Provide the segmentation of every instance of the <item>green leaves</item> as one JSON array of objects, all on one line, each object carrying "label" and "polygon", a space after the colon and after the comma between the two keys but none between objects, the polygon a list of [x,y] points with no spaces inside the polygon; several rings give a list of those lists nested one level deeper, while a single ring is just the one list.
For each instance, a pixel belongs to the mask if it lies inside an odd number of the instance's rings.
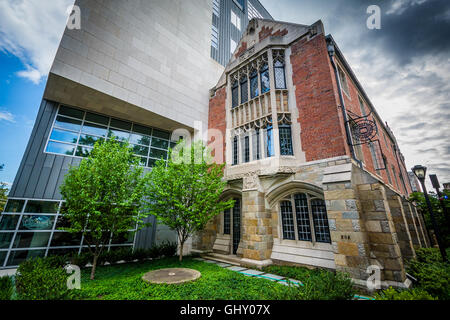
[{"label": "green leaves", "polygon": [[159,161],[147,177],[146,195],[147,201],[145,205],[148,212],[154,215],[161,221],[172,229],[177,231],[181,244],[194,233],[203,229],[210,220],[224,210],[233,206],[233,201],[221,201],[220,198],[226,184],[223,178],[223,166],[211,162],[206,148],[200,140],[187,147],[182,141],[175,147],[176,153],[170,153],[167,165],[164,161]]}]

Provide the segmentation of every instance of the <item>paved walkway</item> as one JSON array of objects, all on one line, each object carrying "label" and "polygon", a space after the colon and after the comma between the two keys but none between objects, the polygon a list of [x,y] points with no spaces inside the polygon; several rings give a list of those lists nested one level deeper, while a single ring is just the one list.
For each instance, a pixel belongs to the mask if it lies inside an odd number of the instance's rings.
[{"label": "paved walkway", "polygon": [[[237,266],[222,262],[209,259],[199,258],[194,258],[194,260],[201,261],[208,263],[215,264],[220,267],[225,268],[229,270],[237,272],[246,276],[267,279],[275,282],[280,284],[288,286],[288,281],[294,286],[304,285],[299,281],[294,279],[288,278],[283,277],[275,274],[265,273],[262,271],[252,269],[248,269],[244,267]],[[375,300],[374,298],[356,295],[354,297],[355,300]]]}]

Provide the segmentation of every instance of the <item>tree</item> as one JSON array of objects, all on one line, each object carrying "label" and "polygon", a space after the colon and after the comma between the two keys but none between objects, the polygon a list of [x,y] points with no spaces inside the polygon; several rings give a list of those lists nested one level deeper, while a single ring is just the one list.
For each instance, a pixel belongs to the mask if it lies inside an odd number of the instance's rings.
[{"label": "tree", "polygon": [[[440,230],[442,239],[445,247],[450,247],[450,226],[447,222],[448,217],[445,217],[442,207],[438,198],[437,194],[433,192],[429,192],[428,194],[436,220],[437,226],[438,224]],[[410,196],[409,200],[416,203],[418,209],[424,214],[425,222],[427,229],[433,229],[431,218],[425,198],[423,192],[413,192]],[[447,212],[450,212],[450,191],[444,190],[442,194],[444,198],[443,202],[447,209]],[[447,197],[445,200],[445,196]]]},{"label": "tree", "polygon": [[224,165],[219,165],[211,162],[206,148],[201,141],[188,146],[182,141],[170,152],[167,164],[161,159],[147,176],[146,199],[146,211],[156,216],[158,220],[177,232],[180,246],[179,255],[179,260],[182,261],[184,243],[193,234],[204,229],[208,221],[226,209],[233,207],[234,200],[221,201],[220,198],[226,184],[222,179]]},{"label": "tree", "polygon": [[87,244],[93,259],[91,274],[91,279],[94,279],[98,258],[112,237],[126,233],[131,229],[135,229],[136,224],[146,215],[140,211],[144,187],[143,168],[139,166],[139,161],[126,143],[119,143],[114,138],[105,142],[97,142],[88,158],[83,159],[78,167],[71,167],[60,189],[65,202],[64,215],[71,227],[63,229],[71,233],[84,234],[84,240]]},{"label": "tree", "polygon": [[5,206],[7,201],[7,197],[8,191],[7,184],[3,182],[0,182],[0,212],[3,212]]}]

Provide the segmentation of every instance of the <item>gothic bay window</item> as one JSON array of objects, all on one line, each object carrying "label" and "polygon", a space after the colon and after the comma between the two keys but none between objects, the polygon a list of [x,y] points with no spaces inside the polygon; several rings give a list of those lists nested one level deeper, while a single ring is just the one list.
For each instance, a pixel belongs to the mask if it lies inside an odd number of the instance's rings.
[{"label": "gothic bay window", "polygon": [[280,147],[280,151],[281,155],[293,155],[292,137],[290,125],[281,125],[279,128]]},{"label": "gothic bay window", "polygon": [[269,91],[270,89],[270,83],[269,72],[269,68],[267,63],[264,63],[261,67],[260,71],[261,87],[261,92],[262,94]]},{"label": "gothic bay window", "polygon": [[252,69],[250,73],[250,92],[251,100],[259,95],[258,82],[258,74],[256,69]]},{"label": "gothic bay window", "polygon": [[238,83],[239,82],[235,81],[234,82],[232,85],[232,108],[234,108],[238,106],[239,104],[239,92]]},{"label": "gothic bay window", "polygon": [[248,100],[248,80],[247,75],[246,75],[242,77],[240,81],[241,102],[241,104],[246,103]]},{"label": "gothic bay window", "polygon": [[324,200],[310,194],[304,193],[299,193],[287,197],[280,202],[280,209],[283,240],[292,240],[318,242],[323,243],[331,243],[327,213]]}]

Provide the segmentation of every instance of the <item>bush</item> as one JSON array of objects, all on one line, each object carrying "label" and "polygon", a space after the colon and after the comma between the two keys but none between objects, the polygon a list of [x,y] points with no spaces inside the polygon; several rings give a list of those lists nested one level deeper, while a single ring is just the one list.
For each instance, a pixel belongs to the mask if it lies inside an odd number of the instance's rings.
[{"label": "bush", "polygon": [[3,276],[5,277],[0,277],[0,300],[10,300],[12,296],[14,291],[13,286],[12,278],[8,276]]},{"label": "bush", "polygon": [[418,288],[407,290],[396,290],[391,287],[387,289],[379,292],[375,296],[375,300],[436,300],[436,298],[432,297],[429,293],[422,289]]},{"label": "bush", "polygon": [[36,258],[28,260],[20,264],[16,276],[16,287],[19,299],[26,300],[59,300],[69,298],[70,292],[67,287],[67,281],[68,275],[65,270],[63,261],[66,260],[61,257],[51,257],[47,258]]},{"label": "bush", "polygon": [[171,257],[177,254],[177,243],[172,243],[168,241],[166,241],[162,243],[159,248],[160,252],[161,255],[167,257]]},{"label": "bush", "polygon": [[312,270],[302,267],[278,266],[270,266],[263,269],[266,272],[277,274],[288,278],[292,278],[301,281],[303,285],[297,286],[290,284],[290,288],[286,291],[281,291],[277,299],[288,300],[348,300],[353,298],[356,292],[354,288],[351,280],[346,274],[339,272],[334,273],[330,271],[319,269]]},{"label": "bush", "polygon": [[147,250],[143,249],[135,249],[133,252],[133,258],[136,260],[140,261],[144,261],[147,257]]},{"label": "bush", "polygon": [[161,251],[159,246],[154,246],[146,250],[146,254],[147,258],[156,259],[162,256]]},{"label": "bush", "polygon": [[450,299],[450,264],[442,262],[439,250],[435,248],[421,248],[416,251],[417,259],[413,259],[409,261],[407,271],[410,275],[417,279],[417,287],[418,287],[428,292],[431,296],[446,300]]},{"label": "bush", "polygon": [[87,264],[92,262],[92,255],[88,252],[84,252],[80,254],[73,254],[69,259],[69,260],[71,264],[79,266],[81,268],[85,267]]}]

